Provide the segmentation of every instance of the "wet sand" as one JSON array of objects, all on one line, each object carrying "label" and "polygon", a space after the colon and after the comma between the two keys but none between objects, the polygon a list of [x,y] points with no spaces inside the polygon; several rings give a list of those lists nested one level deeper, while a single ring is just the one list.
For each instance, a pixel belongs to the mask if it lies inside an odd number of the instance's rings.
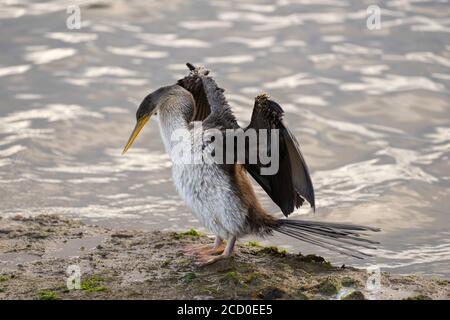
[{"label": "wet sand", "polygon": [[[212,240],[194,230],[183,232],[151,232],[111,229],[88,224],[52,215],[42,215],[35,217],[18,216],[0,219],[0,299],[450,299],[450,282],[441,278],[381,273],[381,285],[376,290],[366,285],[369,275],[366,271],[346,266],[334,266],[321,257],[313,255],[305,256],[294,252],[290,253],[275,247],[264,247],[255,242],[238,243],[236,257],[205,267],[198,267],[192,257],[185,256],[182,251],[188,245],[211,242]],[[81,273],[79,289],[69,290],[67,286],[68,266],[80,268]]]}]

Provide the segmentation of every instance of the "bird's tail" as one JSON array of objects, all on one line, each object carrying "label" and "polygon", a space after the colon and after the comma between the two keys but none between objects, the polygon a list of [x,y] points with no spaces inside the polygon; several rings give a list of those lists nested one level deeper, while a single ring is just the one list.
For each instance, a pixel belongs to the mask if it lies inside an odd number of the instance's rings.
[{"label": "bird's tail", "polygon": [[351,256],[360,259],[371,255],[360,251],[356,247],[371,249],[377,249],[374,245],[378,244],[378,242],[367,239],[363,233],[369,231],[377,232],[381,229],[364,226],[348,224],[319,222],[300,220],[295,220],[279,219],[273,229],[278,232],[290,236],[296,239],[335,251],[345,255]]}]

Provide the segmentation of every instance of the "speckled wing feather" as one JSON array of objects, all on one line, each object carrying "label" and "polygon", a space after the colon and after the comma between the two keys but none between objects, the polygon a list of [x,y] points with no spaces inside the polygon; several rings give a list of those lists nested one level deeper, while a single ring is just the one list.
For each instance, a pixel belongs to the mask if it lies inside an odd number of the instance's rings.
[{"label": "speckled wing feather", "polygon": [[203,126],[206,128],[226,129],[239,127],[226,99],[223,93],[224,89],[220,88],[216,83],[212,77],[208,76],[209,71],[203,67],[196,67],[189,63],[186,64],[190,70],[189,75],[179,80],[177,84],[189,91],[193,95],[195,102],[195,106],[193,114],[192,121],[203,121]]},{"label": "speckled wing feather", "polygon": [[314,190],[307,166],[299,147],[299,143],[283,121],[284,112],[280,105],[269,99],[267,95],[263,94],[256,97],[251,122],[245,130],[251,129],[279,129],[279,169],[277,173],[273,175],[261,175],[262,164],[245,164],[247,170],[252,176],[263,188],[270,197],[280,208],[286,217],[304,203],[305,198],[315,210],[315,205]]}]

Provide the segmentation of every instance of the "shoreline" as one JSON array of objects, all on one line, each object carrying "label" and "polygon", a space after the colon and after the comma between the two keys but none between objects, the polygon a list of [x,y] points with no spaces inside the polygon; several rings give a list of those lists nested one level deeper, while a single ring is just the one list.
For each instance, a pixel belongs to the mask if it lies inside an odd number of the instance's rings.
[{"label": "shoreline", "polygon": [[[336,267],[320,256],[289,253],[276,247],[265,247],[256,242],[238,243],[236,257],[205,267],[196,266],[192,257],[186,257],[182,252],[184,246],[199,243],[210,243],[211,239],[192,229],[185,232],[150,232],[104,228],[53,215],[41,215],[33,217],[0,218],[0,299],[41,299],[45,300],[60,299],[418,299],[450,299],[450,281],[441,278],[412,275],[398,275],[381,272],[381,285],[374,289],[367,285],[369,274],[364,270],[346,266]],[[68,284],[79,289],[69,290],[67,286],[69,275],[73,281]]]}]

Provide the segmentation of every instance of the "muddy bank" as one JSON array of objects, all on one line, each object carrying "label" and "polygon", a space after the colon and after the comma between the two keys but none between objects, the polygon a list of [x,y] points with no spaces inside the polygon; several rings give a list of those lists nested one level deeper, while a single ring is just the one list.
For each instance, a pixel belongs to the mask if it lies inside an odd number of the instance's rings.
[{"label": "muddy bank", "polygon": [[[115,230],[89,225],[55,216],[42,215],[34,218],[18,217],[0,219],[0,299],[374,299],[450,299],[450,286],[447,280],[432,277],[402,276],[382,273],[380,286],[375,289],[366,286],[368,275],[366,271],[344,266],[334,266],[321,257],[289,253],[274,247],[263,247],[254,242],[237,244],[238,253],[234,258],[206,267],[195,266],[193,258],[185,256],[182,251],[186,245],[201,243],[210,243],[211,239],[193,230],[181,233],[143,232],[127,230]],[[74,272],[69,285],[75,285],[78,289],[69,290],[67,286],[68,268]],[[81,276],[77,278],[77,270],[81,271]]]}]

